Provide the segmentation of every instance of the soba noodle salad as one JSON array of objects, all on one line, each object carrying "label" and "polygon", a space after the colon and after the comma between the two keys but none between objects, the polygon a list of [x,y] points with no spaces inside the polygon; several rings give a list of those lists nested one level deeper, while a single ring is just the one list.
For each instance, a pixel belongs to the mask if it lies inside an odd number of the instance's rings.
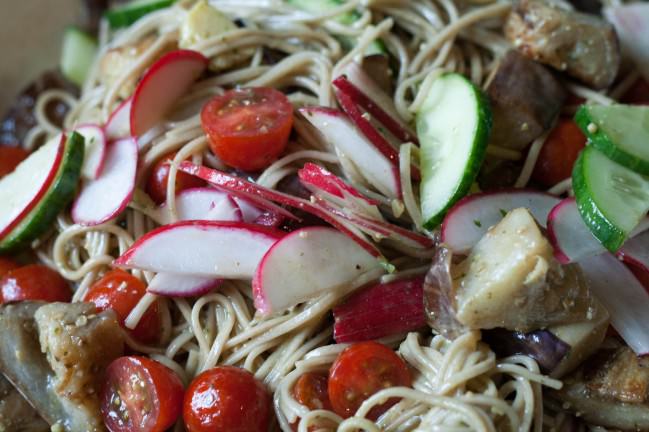
[{"label": "soba noodle salad", "polygon": [[88,1],[87,20],[65,29],[60,69],[47,73],[21,94],[3,121],[0,154],[0,430],[93,432],[528,431],[649,430],[649,224],[649,3],[600,0],[140,0],[128,2]]}]

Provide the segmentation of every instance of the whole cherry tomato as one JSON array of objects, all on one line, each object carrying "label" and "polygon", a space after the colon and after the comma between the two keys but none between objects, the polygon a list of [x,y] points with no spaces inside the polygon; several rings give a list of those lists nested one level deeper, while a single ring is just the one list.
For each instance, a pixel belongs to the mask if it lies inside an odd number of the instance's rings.
[{"label": "whole cherry tomato", "polygon": [[[165,202],[167,198],[167,186],[169,177],[170,163],[175,158],[175,153],[170,153],[161,159],[153,168],[147,182],[146,189],[147,192],[154,202],[161,204]],[[176,172],[175,191],[177,193],[183,190],[205,186],[205,182],[198,178],[182,171]]]},{"label": "whole cherry tomato", "polygon": [[173,425],[181,413],[184,390],[181,380],[173,371],[160,363],[145,357],[129,356],[117,358],[108,366],[100,395],[101,409],[105,424],[111,432],[163,432]]},{"label": "whole cherry tomato", "polygon": [[557,125],[552,131],[543,145],[538,158],[533,175],[534,180],[546,187],[551,187],[571,176],[573,166],[579,154],[586,144],[586,138],[575,122],[571,119],[560,119]]},{"label": "whole cherry tomato", "polygon": [[242,88],[228,91],[210,100],[203,108],[201,114],[202,128],[208,136],[213,153],[228,165],[246,171],[255,171],[267,167],[283,152],[287,145],[293,122],[293,107],[287,97],[279,91],[271,88]]},{"label": "whole cherry tomato", "polygon": [[[364,401],[379,391],[388,387],[401,386],[411,387],[411,378],[409,370],[405,362],[390,348],[379,343],[370,341],[353,344],[344,350],[335,361],[329,371],[328,392],[334,411],[343,418],[352,417]],[[374,407],[369,413],[368,418],[376,419],[398,401],[392,399],[381,405]]]},{"label": "whole cherry tomato", "polygon": [[183,418],[188,432],[265,432],[269,430],[272,409],[270,396],[263,384],[255,379],[253,375],[244,369],[227,366],[220,366],[204,372],[196,377],[187,389],[183,406]]},{"label": "whole cherry tomato", "polygon": [[68,282],[57,272],[43,265],[36,264],[15,268],[6,272],[0,280],[0,291],[2,303],[6,303],[27,300],[38,300],[50,302],[68,302],[71,300],[72,292]]},{"label": "whole cherry tomato", "polygon": [[[134,276],[122,270],[116,269],[108,272],[99,280],[91,286],[85,296],[84,301],[94,303],[99,311],[113,309],[122,325],[130,313],[146,292],[146,285]],[[131,332],[134,338],[144,343],[155,343],[159,338],[161,323],[157,303],[155,303],[148,308],[135,328]]]}]

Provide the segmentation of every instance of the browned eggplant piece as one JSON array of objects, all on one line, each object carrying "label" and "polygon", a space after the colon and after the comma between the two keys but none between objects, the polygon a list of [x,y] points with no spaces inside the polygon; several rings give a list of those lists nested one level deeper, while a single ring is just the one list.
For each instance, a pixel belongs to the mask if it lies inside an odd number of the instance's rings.
[{"label": "browned eggplant piece", "polygon": [[100,432],[105,430],[100,412],[97,394],[105,365],[123,353],[123,335],[113,311],[97,313],[94,305],[86,303],[52,303],[27,302],[4,306],[0,310],[0,330],[3,342],[0,346],[0,370],[50,425],[57,425],[65,431],[77,431]]},{"label": "browned eggplant piece", "polygon": [[491,142],[497,145],[518,150],[522,150],[551,127],[565,101],[566,93],[559,81],[555,78],[554,74],[542,65],[527,58],[515,50],[510,50],[501,61],[495,74],[487,89],[492,104],[493,124]]},{"label": "browned eggplant piece", "polygon": [[648,401],[649,377],[649,359],[638,357],[627,347],[615,342],[612,346],[609,339],[605,346],[589,359],[576,371],[565,380],[563,389],[551,394],[561,401],[563,408],[576,413],[588,422],[606,427],[632,431],[641,430],[649,430],[649,405]]},{"label": "browned eggplant piece", "polygon": [[556,2],[544,0],[517,0],[505,24],[505,34],[515,47],[525,55],[566,73],[597,89],[606,88],[612,84],[617,74],[621,58],[619,44],[614,28],[602,19],[596,16],[564,9]]},{"label": "browned eggplant piece", "polygon": [[0,431],[27,432],[46,432],[50,431],[50,427],[48,423],[43,420],[29,403],[4,377],[0,375]]}]

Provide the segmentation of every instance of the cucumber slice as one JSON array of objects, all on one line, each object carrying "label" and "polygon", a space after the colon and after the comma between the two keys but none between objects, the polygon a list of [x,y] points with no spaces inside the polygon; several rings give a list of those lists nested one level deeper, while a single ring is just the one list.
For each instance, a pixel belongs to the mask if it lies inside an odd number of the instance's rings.
[{"label": "cucumber slice", "polygon": [[593,234],[608,250],[615,252],[620,248],[631,232],[645,216],[649,210],[649,179],[617,163],[592,146],[588,146],[582,152],[574,166],[572,178],[578,208],[582,218]]},{"label": "cucumber slice", "polygon": [[[0,253],[9,252],[27,245],[49,229],[57,216],[74,197],[79,180],[84,157],[84,138],[74,131],[67,139],[63,153],[61,164],[52,183],[36,205],[7,235],[0,240]],[[0,204],[0,211],[2,211],[2,204]]]},{"label": "cucumber slice", "polygon": [[468,193],[478,173],[485,155],[488,140],[491,129],[492,117],[488,101],[481,91],[462,75],[453,73],[440,76],[431,86],[420,111],[416,115],[417,134],[420,142],[421,196],[422,213],[426,228],[433,229],[441,223],[445,214],[452,205]]},{"label": "cucumber slice", "polygon": [[97,51],[97,43],[95,39],[86,33],[75,27],[68,27],[64,33],[60,68],[64,76],[72,82],[80,86],[84,83],[96,55]]},{"label": "cucumber slice", "polygon": [[649,175],[649,107],[625,105],[582,105],[576,114],[575,120],[594,146],[611,159],[632,170],[644,175]]},{"label": "cucumber slice", "polygon": [[125,5],[108,10],[104,15],[113,29],[130,26],[132,24],[142,17],[151,12],[171,6],[176,0],[135,0]]},{"label": "cucumber slice", "polygon": [[[287,3],[307,12],[317,15],[324,14],[344,4],[345,0],[287,0]],[[364,54],[366,56],[381,54],[387,54],[387,50],[384,44],[381,40],[376,40],[369,44]],[[334,19],[338,22],[345,25],[351,25],[362,17],[355,10],[338,16]],[[356,44],[355,39],[348,36],[340,35],[337,38],[345,50],[351,50]]]}]

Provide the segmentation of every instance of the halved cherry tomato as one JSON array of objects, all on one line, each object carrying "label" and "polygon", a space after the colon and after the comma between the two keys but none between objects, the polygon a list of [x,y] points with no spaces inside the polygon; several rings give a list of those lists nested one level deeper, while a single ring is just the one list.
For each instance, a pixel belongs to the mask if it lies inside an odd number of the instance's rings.
[{"label": "halved cherry tomato", "polygon": [[255,171],[267,167],[283,152],[286,147],[293,123],[293,107],[287,97],[277,90],[270,88],[245,88],[231,90],[210,100],[203,108],[201,114],[202,128],[209,137],[211,150],[227,165],[247,171]]},{"label": "halved cherry tomato", "polygon": [[228,366],[220,366],[204,372],[196,377],[187,389],[183,405],[183,418],[188,432],[267,432],[271,421],[271,399],[269,394],[262,383],[255,379],[253,375],[244,369]]},{"label": "halved cherry tomato", "polygon": [[[405,362],[390,348],[377,342],[369,341],[354,344],[345,349],[337,358],[329,371],[328,392],[333,409],[337,414],[344,418],[352,417],[364,401],[382,389],[395,386],[411,387],[411,375]],[[367,416],[371,419],[376,419],[399,400],[391,399],[385,403],[372,409]]]},{"label": "halved cherry tomato", "polygon": [[4,146],[0,146],[0,178],[12,172],[20,162],[21,162],[30,154],[21,148],[15,147]]},{"label": "halved cherry tomato", "polygon": [[66,280],[57,272],[43,265],[34,264],[16,268],[7,272],[0,280],[0,291],[2,303],[6,303],[27,300],[40,300],[50,302],[68,302],[71,300],[72,292]]},{"label": "halved cherry tomato", "polygon": [[552,131],[548,137],[542,148],[537,161],[533,175],[533,179],[546,187],[551,187],[571,176],[573,166],[580,152],[586,146],[586,138],[575,122],[571,119],[560,119],[557,125]]},{"label": "halved cherry tomato", "polygon": [[2,278],[8,271],[16,269],[16,268],[20,267],[20,265],[11,259],[0,257],[0,278]]},{"label": "halved cherry tomato", "polygon": [[321,409],[332,410],[328,394],[328,377],[324,374],[312,372],[308,372],[299,377],[295,383],[292,392],[295,399],[301,404],[312,410]]},{"label": "halved cherry tomato", "polygon": [[[170,153],[162,158],[153,168],[147,182],[146,189],[147,192],[154,202],[161,204],[165,202],[167,198],[167,185],[169,176],[170,162],[175,158],[175,153]],[[184,172],[178,171],[176,175],[175,192],[177,193],[183,190],[206,186],[203,180]]]},{"label": "halved cherry tomato", "polygon": [[[125,320],[146,292],[146,285],[141,281],[125,271],[117,269],[108,272],[90,287],[84,299],[87,302],[93,302],[100,312],[107,309],[113,309],[123,327]],[[153,343],[158,340],[161,325],[157,302],[147,309],[135,329],[131,331],[132,336],[143,343]]]},{"label": "halved cherry tomato", "polygon": [[173,371],[160,363],[145,357],[129,356],[118,358],[111,363],[106,370],[105,379],[100,393],[101,409],[106,427],[112,432],[163,432],[173,425],[181,413],[184,390],[181,380]]}]

